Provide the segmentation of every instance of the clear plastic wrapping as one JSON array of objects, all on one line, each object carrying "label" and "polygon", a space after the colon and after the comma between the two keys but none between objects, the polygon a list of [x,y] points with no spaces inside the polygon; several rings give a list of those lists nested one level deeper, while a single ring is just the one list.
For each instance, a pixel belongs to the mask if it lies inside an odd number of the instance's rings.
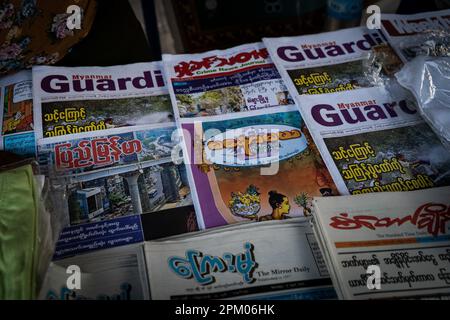
[{"label": "clear plastic wrapping", "polygon": [[409,61],[419,56],[449,57],[450,57],[450,35],[449,31],[443,30],[429,30],[422,33],[418,34],[413,37],[407,37],[398,43],[398,48]]},{"label": "clear plastic wrapping", "polygon": [[410,90],[414,95],[417,100],[419,109],[423,117],[430,125],[446,147],[450,150],[450,56],[418,56],[406,64],[396,75],[398,82],[404,87]]},{"label": "clear plastic wrapping", "polygon": [[365,69],[364,67],[365,77],[375,86],[391,86],[393,83],[395,73],[400,70],[403,64],[398,56],[393,49],[389,44],[385,43],[380,45],[374,46],[368,55],[365,61]]}]

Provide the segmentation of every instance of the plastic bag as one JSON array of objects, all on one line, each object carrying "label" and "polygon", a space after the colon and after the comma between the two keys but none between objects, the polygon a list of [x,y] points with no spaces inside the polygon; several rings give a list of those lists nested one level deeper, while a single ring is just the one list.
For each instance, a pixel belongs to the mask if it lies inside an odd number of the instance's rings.
[{"label": "plastic bag", "polygon": [[417,100],[419,109],[423,117],[429,124],[440,138],[446,148],[450,149],[450,57],[446,56],[418,56],[406,64],[395,76],[400,84],[412,92]]}]

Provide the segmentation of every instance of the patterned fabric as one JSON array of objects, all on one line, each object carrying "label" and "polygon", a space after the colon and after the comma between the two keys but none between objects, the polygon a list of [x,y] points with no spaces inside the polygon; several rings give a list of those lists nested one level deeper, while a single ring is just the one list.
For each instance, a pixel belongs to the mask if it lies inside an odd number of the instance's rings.
[{"label": "patterned fabric", "polygon": [[[33,65],[40,64],[54,64],[70,51],[70,48],[82,39],[88,34],[95,16],[96,0],[57,0],[44,0],[37,2],[37,0],[1,0],[0,5],[0,74],[4,74],[22,69],[29,68]],[[72,13],[67,13],[67,8],[75,3],[81,9],[81,29],[68,29],[67,24],[68,17],[72,21]]]}]

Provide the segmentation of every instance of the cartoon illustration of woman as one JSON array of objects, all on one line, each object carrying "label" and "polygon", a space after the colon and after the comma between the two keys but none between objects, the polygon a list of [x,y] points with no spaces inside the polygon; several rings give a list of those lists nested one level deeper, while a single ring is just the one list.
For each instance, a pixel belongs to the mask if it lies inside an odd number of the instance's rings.
[{"label": "cartoon illustration of woman", "polygon": [[269,192],[269,203],[272,208],[272,213],[268,215],[262,216],[257,221],[277,220],[281,220],[290,218],[292,217],[288,216],[290,210],[290,206],[288,197],[273,190]]}]

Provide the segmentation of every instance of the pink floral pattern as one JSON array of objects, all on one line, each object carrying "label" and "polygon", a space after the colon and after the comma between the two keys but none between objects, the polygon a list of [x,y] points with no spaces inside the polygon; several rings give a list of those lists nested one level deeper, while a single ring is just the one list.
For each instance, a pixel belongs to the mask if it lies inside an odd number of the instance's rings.
[{"label": "pink floral pattern", "polygon": [[0,29],[7,29],[11,27],[13,25],[14,21],[14,8],[13,4],[9,3],[5,3],[0,6]]},{"label": "pink floral pattern", "polygon": [[88,8],[88,21],[83,23],[83,31],[72,30],[67,27],[67,21],[72,19],[72,13],[65,13],[67,6],[73,2],[69,0],[60,1],[16,0],[0,0],[0,74],[6,74],[10,72],[40,64],[54,64],[64,56],[73,45],[86,35],[86,30],[90,28],[96,8],[96,1],[75,1],[81,8],[81,20],[85,19],[84,12]]}]

